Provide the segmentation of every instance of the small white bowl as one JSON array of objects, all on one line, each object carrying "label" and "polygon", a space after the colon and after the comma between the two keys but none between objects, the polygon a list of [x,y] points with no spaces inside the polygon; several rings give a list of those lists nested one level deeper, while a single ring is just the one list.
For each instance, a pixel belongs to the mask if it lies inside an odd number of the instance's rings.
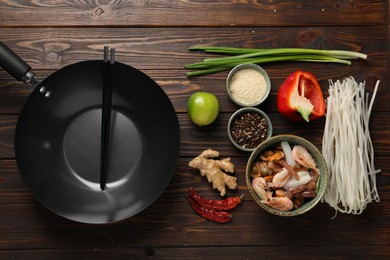
[{"label": "small white bowl", "polygon": [[[251,107],[258,106],[266,100],[270,93],[271,85],[269,77],[265,70],[259,66],[255,64],[240,64],[232,69],[228,75],[226,83],[226,89],[229,96],[232,101],[238,105],[244,107]],[[244,75],[242,70],[248,70]],[[250,71],[255,71],[255,73],[251,73]],[[238,73],[242,73],[239,75]]]}]

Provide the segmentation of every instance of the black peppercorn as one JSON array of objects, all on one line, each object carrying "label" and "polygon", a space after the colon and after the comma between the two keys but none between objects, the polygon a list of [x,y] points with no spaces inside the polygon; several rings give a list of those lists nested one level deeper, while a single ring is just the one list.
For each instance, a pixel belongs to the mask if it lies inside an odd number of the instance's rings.
[{"label": "black peppercorn", "polygon": [[257,147],[261,143],[267,139],[268,131],[268,126],[267,122],[260,114],[253,112],[245,112],[238,116],[234,119],[231,125],[231,130],[230,128],[232,138],[236,143],[244,148],[251,149]]}]

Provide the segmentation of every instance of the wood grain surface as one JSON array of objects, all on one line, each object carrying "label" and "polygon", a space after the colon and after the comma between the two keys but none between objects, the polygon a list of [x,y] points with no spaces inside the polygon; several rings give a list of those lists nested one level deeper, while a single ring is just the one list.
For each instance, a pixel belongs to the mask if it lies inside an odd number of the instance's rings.
[{"label": "wood grain surface", "polygon": [[[61,68],[80,61],[101,59],[103,45],[116,48],[118,61],[140,69],[156,81],[170,98],[179,119],[181,139],[180,157],[172,180],[160,197],[149,207],[137,215],[117,223],[102,225],[93,225],[74,222],[56,215],[40,204],[27,188],[18,170],[14,150],[15,127],[19,115],[33,88],[17,81],[0,68],[0,259],[390,259],[390,46],[389,1],[350,0],[324,1],[235,0],[227,1],[182,0],[48,1],[0,0],[0,39],[25,60],[32,68],[39,79],[43,79]],[[272,216],[259,207],[250,196],[245,180],[245,169],[249,154],[238,150],[230,143],[226,131],[227,123],[231,114],[239,108],[227,96],[225,86],[228,71],[189,79],[183,66],[213,55],[188,50],[189,47],[201,45],[258,48],[297,47],[359,51],[368,54],[368,61],[355,60],[351,65],[288,62],[262,65],[271,78],[271,94],[267,101],[259,107],[270,115],[275,134],[293,134],[304,137],[321,149],[325,117],[309,123],[292,123],[283,118],[276,110],[276,98],[279,87],[288,75],[298,69],[310,71],[319,80],[324,96],[328,95],[329,79],[336,80],[351,76],[366,82],[367,92],[371,94],[377,79],[380,83],[370,122],[370,130],[375,152],[375,165],[382,172],[376,177],[381,202],[371,203],[361,215],[337,214],[325,203],[321,203],[309,212],[299,217],[287,218]],[[230,157],[235,165],[239,185],[238,190],[228,192],[228,196],[244,194],[243,203],[232,212],[233,220],[226,224],[213,223],[198,216],[184,198],[189,187],[193,187],[202,195],[209,198],[218,198],[218,194],[197,171],[190,168],[187,162],[208,147],[220,151],[221,157]],[[220,115],[212,125],[199,128],[190,121],[186,113],[187,99],[194,91],[206,91],[215,94],[220,102]]]}]

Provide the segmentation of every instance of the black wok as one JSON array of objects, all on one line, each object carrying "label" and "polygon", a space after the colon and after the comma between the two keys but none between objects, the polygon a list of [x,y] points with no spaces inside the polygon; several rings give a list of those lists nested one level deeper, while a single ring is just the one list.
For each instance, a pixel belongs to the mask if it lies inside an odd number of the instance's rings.
[{"label": "black wok", "polygon": [[0,42],[0,65],[17,79],[36,85],[24,106],[18,119],[15,135],[15,153],[18,167],[27,186],[41,203],[56,214],[78,222],[89,223],[109,223],[125,219],[142,211],[158,198],[170,181],[176,165],[180,143],[180,134],[178,120],[170,100],[161,88],[149,77],[133,67],[117,62],[114,71],[114,87],[112,99],[111,125],[106,185],[105,189],[101,190],[99,185],[102,107],[102,61],[88,61],[76,63],[60,69],[41,82],[35,80],[30,67]]}]

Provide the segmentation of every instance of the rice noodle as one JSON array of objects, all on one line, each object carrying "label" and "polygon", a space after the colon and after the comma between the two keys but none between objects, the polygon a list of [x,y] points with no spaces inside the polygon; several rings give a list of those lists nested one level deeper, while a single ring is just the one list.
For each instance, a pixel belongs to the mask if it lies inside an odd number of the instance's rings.
[{"label": "rice noodle", "polygon": [[376,186],[376,174],[381,171],[375,169],[374,160],[374,151],[369,130],[369,121],[373,104],[379,84],[379,80],[376,83],[370,103],[369,96],[365,91],[365,82],[357,83],[353,77],[344,78],[343,82],[337,81],[334,84],[330,79],[329,90],[329,96],[326,101],[327,105],[326,118],[322,146],[322,152],[328,167],[329,175],[329,179],[327,188],[322,200],[326,202],[337,211],[344,213],[361,214],[368,204],[373,201],[379,202],[380,198]]}]

